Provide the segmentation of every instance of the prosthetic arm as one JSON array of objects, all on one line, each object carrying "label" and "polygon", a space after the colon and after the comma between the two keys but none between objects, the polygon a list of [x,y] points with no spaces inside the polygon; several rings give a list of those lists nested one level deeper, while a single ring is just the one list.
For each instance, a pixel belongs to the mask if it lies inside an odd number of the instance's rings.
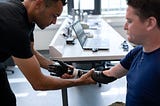
[{"label": "prosthetic arm", "polygon": [[93,76],[91,76],[93,80],[99,83],[107,84],[111,82],[116,80],[117,78],[104,75],[103,72],[104,71],[96,71],[91,75]]},{"label": "prosthetic arm", "polygon": [[53,62],[55,63],[48,66],[48,70],[52,76],[55,76],[59,77],[63,75],[64,73],[68,73],[68,74],[72,75],[74,71],[74,68],[71,67],[67,64],[61,61],[57,60],[56,60]]},{"label": "prosthetic arm", "polygon": [[[52,65],[49,65],[48,69],[51,74],[51,75],[60,77],[61,76],[65,73],[67,73],[71,75],[73,75],[78,78],[82,76],[83,74],[88,73],[84,70],[72,68],[67,64],[61,61],[56,61],[58,62],[54,62],[56,63]],[[118,78],[107,76],[103,74],[103,70],[99,70],[101,71],[94,71],[94,72],[91,76],[93,80],[99,83],[107,84],[117,79]]]}]

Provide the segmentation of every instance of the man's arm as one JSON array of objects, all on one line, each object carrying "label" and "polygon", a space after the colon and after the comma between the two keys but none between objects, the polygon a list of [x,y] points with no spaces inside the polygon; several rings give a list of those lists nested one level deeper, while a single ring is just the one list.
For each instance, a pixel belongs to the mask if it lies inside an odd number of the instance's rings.
[{"label": "man's arm", "polygon": [[34,42],[31,42],[31,46],[33,54],[35,55],[39,63],[42,68],[48,69],[48,66],[54,63],[53,62],[53,61],[50,60],[46,58],[36,50],[34,48]]},{"label": "man's arm", "polygon": [[[116,65],[108,70],[109,69],[105,70],[97,70],[99,71],[95,70],[94,72],[91,76],[94,81],[97,82],[107,84],[111,82],[117,80],[115,79],[120,78],[127,74],[127,70],[124,68],[123,68],[121,64],[118,64]],[[66,71],[63,71],[61,68],[63,67],[61,66],[66,67],[68,66],[64,64],[66,63],[61,62],[60,70],[57,66],[57,69],[59,70],[54,70],[54,68],[55,66],[51,66],[50,68],[50,72],[53,72],[55,76],[59,76],[59,77],[63,75],[68,72],[67,70],[69,69],[67,68],[68,69],[64,68]],[[88,73],[84,70],[78,69],[74,69],[73,68],[72,73],[69,73],[72,75],[76,78],[78,78],[82,76],[83,74]],[[64,78],[67,78],[65,75]],[[53,69],[51,68],[53,67]]]},{"label": "man's arm", "polygon": [[120,78],[126,75],[128,71],[129,70],[126,70],[119,62],[118,64],[108,70],[105,70],[103,71],[104,75],[111,76],[116,78]]},{"label": "man's arm", "polygon": [[96,83],[92,80],[91,75],[93,72],[91,71],[88,73],[77,79],[62,79],[57,77],[49,76],[43,74],[40,69],[40,65],[38,61],[34,55],[30,58],[26,59],[24,59],[13,57],[13,59],[15,63],[19,68],[30,83],[32,85],[33,89],[38,90],[53,90],[60,89],[68,87],[83,85]]},{"label": "man's arm", "polygon": [[121,64],[118,64],[116,65],[110,69],[108,70],[94,72],[91,76],[93,80],[99,83],[107,84],[114,81],[118,78],[120,78],[124,76],[125,74],[126,76],[127,70],[123,68]]}]

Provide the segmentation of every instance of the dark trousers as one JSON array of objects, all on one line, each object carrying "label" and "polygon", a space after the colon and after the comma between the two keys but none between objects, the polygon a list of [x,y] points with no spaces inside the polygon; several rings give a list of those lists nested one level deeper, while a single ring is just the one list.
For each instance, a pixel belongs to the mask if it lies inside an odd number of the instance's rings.
[{"label": "dark trousers", "polygon": [[0,98],[0,103],[4,105],[2,106],[16,106],[16,98],[13,92],[12,91],[8,81],[7,75],[5,70],[1,64],[0,62],[0,96],[1,100]]}]

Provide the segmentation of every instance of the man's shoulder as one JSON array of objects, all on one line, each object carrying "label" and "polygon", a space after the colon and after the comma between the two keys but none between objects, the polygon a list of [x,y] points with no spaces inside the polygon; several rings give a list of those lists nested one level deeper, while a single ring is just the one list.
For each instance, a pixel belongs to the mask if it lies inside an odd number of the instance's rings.
[{"label": "man's shoulder", "polygon": [[[19,18],[17,17],[22,15],[26,12],[25,8],[22,3],[18,0],[3,0],[5,1],[0,1],[0,17],[11,18]],[[11,16],[13,17],[10,17]]]},{"label": "man's shoulder", "polygon": [[[8,29],[12,30],[13,29],[17,30],[22,28],[23,26],[23,28],[28,27],[25,25],[28,25],[27,12],[25,8],[22,3],[18,0],[8,0],[4,2],[0,2],[0,26],[2,30],[4,29],[5,31],[5,29],[9,30]],[[4,27],[5,25],[5,28]]]},{"label": "man's shoulder", "polygon": [[136,46],[132,51],[131,49],[130,54],[134,55],[134,56],[138,54],[139,52],[143,51],[143,47],[139,45],[140,46]]}]

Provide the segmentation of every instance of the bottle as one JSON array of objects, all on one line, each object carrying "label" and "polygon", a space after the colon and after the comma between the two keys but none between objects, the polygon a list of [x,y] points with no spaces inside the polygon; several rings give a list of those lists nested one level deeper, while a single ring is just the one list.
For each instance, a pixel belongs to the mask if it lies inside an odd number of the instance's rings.
[{"label": "bottle", "polygon": [[83,14],[83,20],[86,24],[88,20],[88,14],[89,13],[85,12]]}]

